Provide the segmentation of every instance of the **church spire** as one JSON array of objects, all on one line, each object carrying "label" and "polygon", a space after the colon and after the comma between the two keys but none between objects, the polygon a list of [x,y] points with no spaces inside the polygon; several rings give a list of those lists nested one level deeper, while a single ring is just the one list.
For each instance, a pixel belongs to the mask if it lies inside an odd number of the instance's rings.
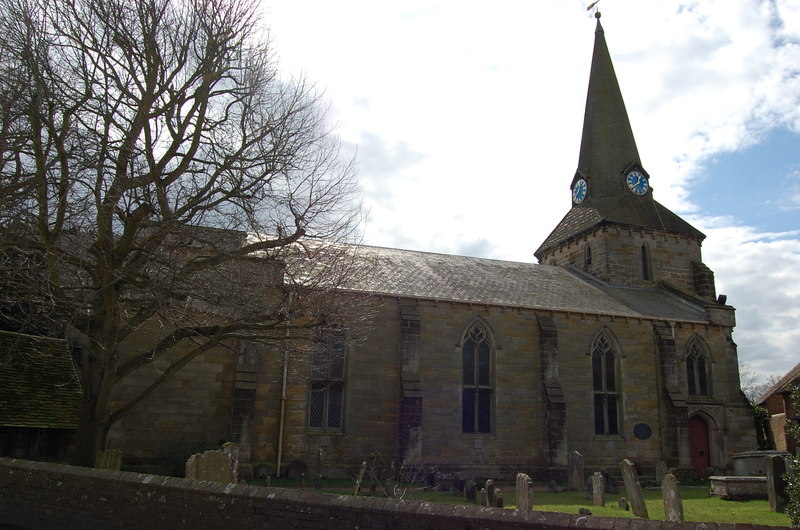
[{"label": "church spire", "polygon": [[590,185],[589,198],[608,197],[620,193],[619,180],[624,171],[634,165],[641,166],[635,141],[600,21],[600,12],[594,14],[597,19],[593,55],[585,109],[583,130],[578,167],[578,172],[588,178]]},{"label": "church spire", "polygon": [[540,262],[564,246],[601,228],[612,226],[651,231],[659,231],[684,236],[700,242],[705,236],[678,216],[654,200],[648,174],[641,163],[632,130],[607,46],[599,14],[596,13],[595,41],[586,102],[578,167],[571,184],[572,207],[535,253]]}]

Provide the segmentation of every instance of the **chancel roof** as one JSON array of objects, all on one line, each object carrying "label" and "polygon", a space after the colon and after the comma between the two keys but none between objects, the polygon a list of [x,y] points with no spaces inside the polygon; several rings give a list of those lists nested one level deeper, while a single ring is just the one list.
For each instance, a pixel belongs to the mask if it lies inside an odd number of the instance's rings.
[{"label": "chancel roof", "polygon": [[663,289],[657,288],[630,288],[607,285],[580,271],[554,266],[376,247],[363,246],[359,248],[360,259],[370,264],[369,273],[347,286],[350,290],[372,294],[439,301],[605,315],[636,318],[648,318],[699,322],[705,320],[704,309]]},{"label": "chancel roof", "polygon": [[77,425],[81,396],[81,391],[65,341],[10,332],[0,331],[0,426],[13,427],[75,429]]}]

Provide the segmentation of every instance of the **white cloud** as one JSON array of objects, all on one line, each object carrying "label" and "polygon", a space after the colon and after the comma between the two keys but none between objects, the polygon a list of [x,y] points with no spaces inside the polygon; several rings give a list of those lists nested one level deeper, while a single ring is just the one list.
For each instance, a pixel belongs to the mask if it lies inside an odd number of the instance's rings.
[{"label": "white cloud", "polygon": [[716,273],[718,292],[728,294],[728,303],[737,307],[737,325],[734,338],[739,346],[740,357],[760,373],[781,375],[795,365],[800,355],[800,284],[796,279],[800,264],[800,231],[781,233],[757,233],[748,227],[736,226],[728,219],[696,219],[697,225],[703,228],[708,237],[704,245],[704,260]]},{"label": "white cloud", "polygon": [[[371,213],[365,236],[369,244],[444,252],[478,254],[493,258],[532,261],[534,251],[570,207],[569,184],[576,168],[595,23],[582,0],[503,1],[499,2],[414,0],[397,4],[364,0],[264,0],[265,18],[285,72],[304,73],[325,89],[344,143],[356,146]],[[601,6],[603,25],[644,166],[651,175],[657,199],[677,213],[703,215],[692,201],[690,184],[711,157],[742,149],[762,140],[775,126],[800,130],[800,4],[797,0],[616,0]],[[707,230],[706,260],[715,270],[720,288],[738,308],[740,356],[754,365],[768,343],[773,368],[787,370],[796,363],[797,326],[789,321],[784,331],[750,322],[798,316],[787,306],[797,299],[779,283],[780,276],[798,271],[791,245],[800,238],[796,233],[768,239],[732,221]],[[741,278],[758,270],[758,281],[746,282]]]}]

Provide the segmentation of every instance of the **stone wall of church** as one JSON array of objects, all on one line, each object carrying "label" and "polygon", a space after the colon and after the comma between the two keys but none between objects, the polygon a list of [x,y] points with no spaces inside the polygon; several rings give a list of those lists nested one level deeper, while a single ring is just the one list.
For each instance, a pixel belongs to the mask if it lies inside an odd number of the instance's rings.
[{"label": "stone wall of church", "polygon": [[[179,462],[193,451],[215,447],[222,441],[230,440],[231,420],[233,401],[236,357],[229,350],[221,347],[211,350],[199,356],[174,375],[149,398],[134,409],[111,428],[108,437],[108,447],[122,450],[126,460],[158,460],[161,465],[182,467]],[[141,368],[126,378],[123,386],[117,388],[112,400],[112,411],[132,396],[147,388],[168,367],[167,358]]]},{"label": "stone wall of church", "polygon": [[[589,315],[460,304],[386,297],[377,300],[370,322],[349,330],[345,377],[344,420],[341,430],[315,430],[308,427],[308,407],[311,366],[307,349],[259,351],[245,370],[232,351],[223,349],[206,353],[181,371],[112,431],[110,447],[122,449],[126,457],[161,457],[224,440],[250,443],[250,461],[265,464],[273,474],[278,463],[282,380],[286,361],[286,391],[280,461],[282,474],[291,466],[303,465],[312,474],[319,450],[326,475],[342,475],[356,470],[362,461],[372,459],[387,468],[392,460],[408,466],[423,464],[489,476],[544,472],[565,464],[557,460],[564,450],[581,452],[588,469],[615,469],[620,460],[627,457],[649,470],[662,460],[671,465],[690,465],[686,424],[690,415],[700,414],[709,425],[714,466],[724,467],[732,454],[755,448],[752,414],[738,388],[738,365],[730,327]],[[462,342],[465,334],[476,321],[488,331],[492,346],[492,430],[484,434],[462,433]],[[605,330],[612,340],[617,358],[616,374],[621,401],[618,434],[595,434],[591,347],[597,335]],[[700,336],[709,354],[712,390],[708,396],[688,396],[685,363],[687,343]],[[542,373],[546,369],[550,384],[558,380],[566,418],[564,435],[554,440],[548,428],[554,424]],[[665,363],[657,342],[656,327],[662,339],[674,344],[674,356]],[[252,391],[252,409],[241,410],[241,390]],[[247,424],[239,423],[243,434],[236,434],[236,416],[250,413]],[[542,364],[543,343],[550,348],[547,366]],[[145,385],[153,373],[142,373],[138,386]],[[414,341],[403,334],[413,321]],[[413,436],[403,432],[410,425],[419,425]],[[409,410],[416,416],[404,419]]]}]

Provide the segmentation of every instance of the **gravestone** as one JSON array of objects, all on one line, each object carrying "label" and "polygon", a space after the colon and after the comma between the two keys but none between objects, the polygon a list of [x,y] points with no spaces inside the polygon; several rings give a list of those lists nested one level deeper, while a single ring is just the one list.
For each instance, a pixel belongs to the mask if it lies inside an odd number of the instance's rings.
[{"label": "gravestone", "polygon": [[569,488],[578,491],[585,486],[584,478],[583,457],[578,451],[573,451],[569,454],[568,461],[568,476]]},{"label": "gravestone", "polygon": [[655,473],[657,484],[661,484],[668,472],[668,468],[665,462],[659,461],[656,466]]},{"label": "gravestone", "polygon": [[353,496],[357,496],[360,490],[362,480],[367,468],[367,461],[363,461],[358,474],[356,478]]},{"label": "gravestone", "polygon": [[460,473],[456,473],[453,477],[452,488],[452,492],[455,497],[456,493],[463,494],[465,489],[465,482]]},{"label": "gravestone", "polygon": [[323,452],[322,448],[318,448],[316,458],[316,468],[315,485],[315,489],[320,490],[322,487],[322,460]]},{"label": "gravestone", "polygon": [[490,507],[494,506],[495,492],[495,485],[493,480],[490,479],[485,482],[485,487],[487,494],[487,504],[484,505]]},{"label": "gravestone", "polygon": [[594,483],[592,474],[586,478],[585,483],[586,496],[587,500],[592,500],[593,496],[593,483]]},{"label": "gravestone", "polygon": [[782,456],[773,455],[765,457],[767,472],[767,491],[770,508],[773,512],[785,513],[787,495],[786,494],[786,482],[784,478],[784,474],[786,470],[785,460]]},{"label": "gravestone", "polygon": [[476,487],[476,483],[472,480],[468,480],[465,484],[465,489],[464,487],[465,495],[465,500],[467,501],[476,502],[477,496]]},{"label": "gravestone", "polygon": [[624,497],[620,497],[618,503],[619,501],[619,508],[624,510],[627,511],[630,509],[627,499]]},{"label": "gravestone", "polygon": [[516,476],[516,505],[518,510],[529,511],[533,508],[533,488],[531,479],[527,474],[519,473]]},{"label": "gravestone", "polygon": [[497,508],[504,508],[504,504],[502,490],[499,488],[495,488],[494,492],[494,496],[492,504],[492,507]]},{"label": "gravestone", "polygon": [[594,506],[605,506],[604,495],[605,490],[604,486],[605,480],[600,472],[595,472],[592,477],[593,487],[592,491],[593,493],[592,498]]},{"label": "gravestone", "polygon": [[114,449],[112,449],[105,451],[99,451],[96,455],[95,464],[95,468],[119,471],[121,469],[122,457],[122,451]]},{"label": "gravestone", "polygon": [[604,481],[604,490],[606,493],[617,494],[618,492],[618,487],[617,480],[613,477],[611,477],[607,470],[604,467],[600,472],[603,477]]},{"label": "gravestone", "polygon": [[548,491],[551,493],[557,493],[557,485],[555,480],[551,480],[548,484]]},{"label": "gravestone", "polygon": [[211,450],[192,455],[187,461],[185,469],[185,476],[189,479],[202,480],[225,483],[238,483],[238,449],[235,444],[226,444],[221,450]]},{"label": "gravestone", "polygon": [[221,449],[222,453],[227,456],[230,470],[230,475],[233,483],[238,483],[239,479],[239,471],[240,449],[238,445],[232,442],[226,442]]},{"label": "gravestone", "polygon": [[633,514],[638,517],[649,519],[647,508],[645,503],[642,489],[638,479],[634,464],[628,459],[624,459],[620,464],[620,466],[627,495]]},{"label": "gravestone", "polygon": [[681,494],[678,480],[673,474],[666,474],[662,482],[662,492],[665,514],[665,520],[670,521],[677,521],[679,522],[684,520],[684,514]]},{"label": "gravestone", "polygon": [[488,496],[487,492],[485,488],[482,488],[480,492],[480,505],[483,506],[489,506],[488,500]]}]

